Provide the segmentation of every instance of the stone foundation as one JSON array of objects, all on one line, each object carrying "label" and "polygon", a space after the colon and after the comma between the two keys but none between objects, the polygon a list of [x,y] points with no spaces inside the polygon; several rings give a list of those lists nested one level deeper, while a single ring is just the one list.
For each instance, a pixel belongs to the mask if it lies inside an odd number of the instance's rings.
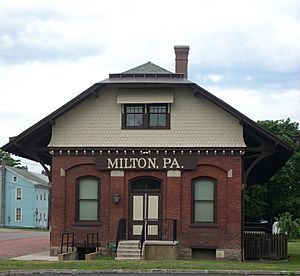
[{"label": "stone foundation", "polygon": [[174,260],[178,259],[177,252],[177,247],[178,243],[177,242],[159,241],[145,241],[144,246],[144,253],[143,255],[145,260]]},{"label": "stone foundation", "polygon": [[178,251],[177,256],[178,254],[178,259],[183,260],[188,260],[192,259],[192,252],[191,248],[184,247],[179,245],[178,247]]},{"label": "stone foundation", "polygon": [[216,259],[222,260],[220,259],[233,260],[242,260],[241,250],[239,249],[216,249]]},{"label": "stone foundation", "polygon": [[60,252],[60,247],[58,246],[51,246],[50,249],[50,256],[58,256],[58,255]]}]

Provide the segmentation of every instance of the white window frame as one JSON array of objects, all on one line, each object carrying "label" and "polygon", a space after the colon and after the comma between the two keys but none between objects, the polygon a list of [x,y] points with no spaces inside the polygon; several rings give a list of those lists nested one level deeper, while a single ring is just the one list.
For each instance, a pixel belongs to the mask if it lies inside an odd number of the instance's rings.
[{"label": "white window frame", "polygon": [[[20,187],[16,187],[15,194],[15,200],[22,200],[22,188]],[[18,198],[18,190],[20,190],[20,198]]]},{"label": "white window frame", "polygon": [[18,181],[18,176],[12,176],[12,181],[13,183],[17,183]]},{"label": "white window frame", "polygon": [[[22,208],[15,208],[15,221],[17,222],[21,222],[22,220]],[[17,211],[20,210],[20,219],[18,219],[18,216]]]}]

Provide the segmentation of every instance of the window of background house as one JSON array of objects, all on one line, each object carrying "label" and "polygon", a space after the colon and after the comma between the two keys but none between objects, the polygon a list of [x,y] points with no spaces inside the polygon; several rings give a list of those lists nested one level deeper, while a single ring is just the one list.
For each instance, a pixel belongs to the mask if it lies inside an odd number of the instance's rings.
[{"label": "window of background house", "polygon": [[21,221],[22,219],[22,212],[21,208],[17,208],[15,209],[16,213],[15,211],[15,217],[16,221]]},{"label": "window of background house", "polygon": [[99,221],[99,182],[97,178],[88,176],[86,177],[82,177],[78,179],[77,184],[77,221]]},{"label": "window of background house", "polygon": [[193,204],[192,208],[193,212],[193,219],[192,217],[194,223],[215,223],[216,201],[216,183],[214,179],[205,177],[194,179],[193,184]]},{"label": "window of background house", "polygon": [[15,182],[13,183],[18,182],[18,177],[17,176],[13,176],[12,179],[12,181]]},{"label": "window of background house", "polygon": [[20,188],[16,188],[16,200],[21,200],[22,198],[22,189]]},{"label": "window of background house", "polygon": [[170,115],[169,108],[168,104],[125,104],[123,108],[122,121],[122,128],[134,129],[161,128],[170,128]]}]

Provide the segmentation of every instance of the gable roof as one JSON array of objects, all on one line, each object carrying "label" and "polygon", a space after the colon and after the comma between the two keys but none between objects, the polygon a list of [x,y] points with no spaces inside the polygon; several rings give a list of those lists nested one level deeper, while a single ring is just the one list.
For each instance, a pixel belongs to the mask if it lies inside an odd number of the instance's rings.
[{"label": "gable roof", "polygon": [[36,185],[42,185],[49,186],[49,184],[48,177],[47,177],[44,175],[36,173],[31,172],[26,169],[17,168],[15,167],[5,166],[5,168],[25,178],[31,182]]},{"label": "gable roof", "polygon": [[[279,138],[270,132],[260,127],[253,121],[220,99],[198,85],[184,78],[183,74],[178,74],[170,72],[150,62],[149,62],[121,73],[115,74],[110,74],[108,79],[96,83],[68,102],[64,105],[23,132],[16,137],[11,138],[9,142],[2,147],[3,150],[38,162],[51,165],[51,156],[48,151],[47,146],[50,142],[52,125],[56,119],[89,97],[98,95],[104,87],[115,84],[130,85],[130,87],[141,84],[162,85],[182,85],[188,87],[193,91],[195,96],[200,96],[207,99],[232,115],[237,118],[243,126],[244,134],[246,145],[250,145],[256,139],[260,139],[268,144],[266,151],[272,154],[270,154],[255,164],[248,165],[251,169],[256,168],[255,173],[250,173],[248,183],[262,183],[269,179],[276,171],[280,169],[289,158],[292,153],[292,149]],[[251,158],[251,151],[255,152],[256,148],[248,146],[246,150],[246,155],[244,159]]]}]

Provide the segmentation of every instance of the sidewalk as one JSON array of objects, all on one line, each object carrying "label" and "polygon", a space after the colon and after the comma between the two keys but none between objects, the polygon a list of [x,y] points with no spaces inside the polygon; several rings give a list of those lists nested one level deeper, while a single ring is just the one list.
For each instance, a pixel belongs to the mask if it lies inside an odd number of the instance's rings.
[{"label": "sidewalk", "polygon": [[48,251],[42,251],[44,252],[40,252],[32,254],[20,256],[12,258],[9,259],[11,260],[15,260],[32,261],[58,261],[58,257],[56,256],[50,256],[50,252]]}]

